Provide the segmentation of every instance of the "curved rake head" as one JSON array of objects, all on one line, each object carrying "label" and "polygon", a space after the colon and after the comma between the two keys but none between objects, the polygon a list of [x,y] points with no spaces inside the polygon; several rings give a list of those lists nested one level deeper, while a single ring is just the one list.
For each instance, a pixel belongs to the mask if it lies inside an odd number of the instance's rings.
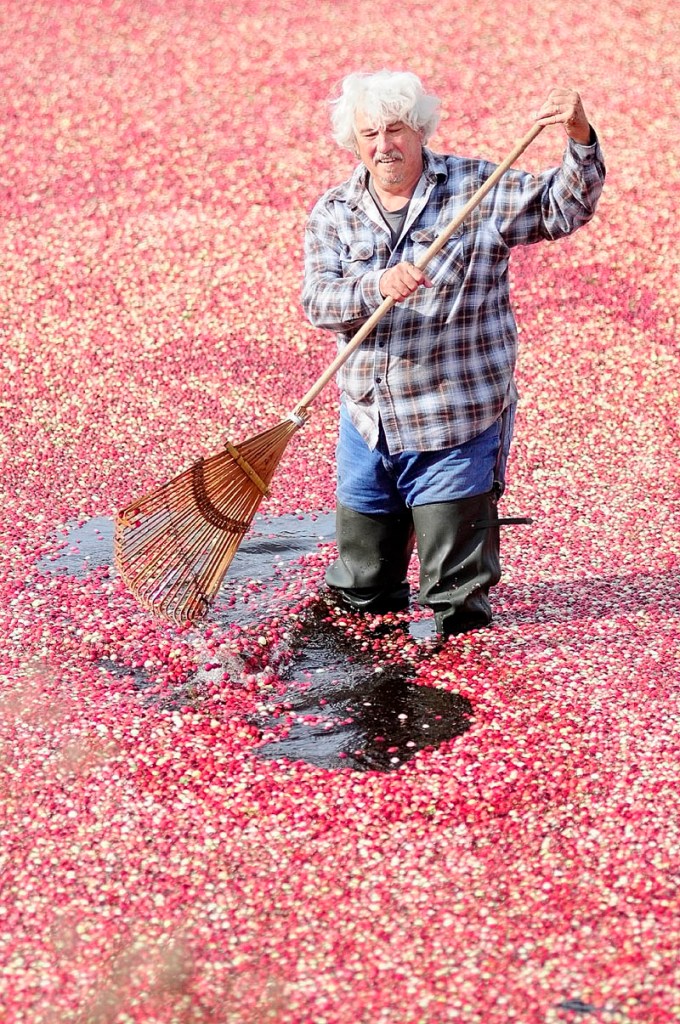
[{"label": "curved rake head", "polygon": [[154,614],[178,623],[191,622],[202,617],[208,611],[229,566],[263,498],[268,492],[268,486],[290,438],[302,423],[290,418],[236,447],[227,443],[224,450],[196,462],[188,469],[153,492],[137,500],[119,512],[115,521],[115,563],[126,584],[142,605]]}]

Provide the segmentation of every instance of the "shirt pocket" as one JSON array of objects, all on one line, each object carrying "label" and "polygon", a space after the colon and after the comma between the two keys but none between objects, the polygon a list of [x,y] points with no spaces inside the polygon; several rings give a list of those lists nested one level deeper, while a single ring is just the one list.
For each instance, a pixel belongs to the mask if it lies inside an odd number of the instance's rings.
[{"label": "shirt pocket", "polygon": [[376,255],[376,246],[374,240],[367,237],[355,240],[343,245],[340,255],[343,276],[360,277],[374,268]]},{"label": "shirt pocket", "polygon": [[[463,226],[460,226],[424,268],[426,274],[434,281],[438,275],[444,273],[448,276],[462,274],[464,263],[464,246],[465,232]],[[410,234],[413,250],[413,263],[420,266],[428,250],[432,244],[446,228],[434,225],[427,228],[413,230]]]}]

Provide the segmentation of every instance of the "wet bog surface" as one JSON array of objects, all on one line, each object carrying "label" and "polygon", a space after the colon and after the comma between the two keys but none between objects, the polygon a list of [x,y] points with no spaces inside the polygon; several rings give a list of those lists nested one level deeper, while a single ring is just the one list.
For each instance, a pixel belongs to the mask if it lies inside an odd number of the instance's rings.
[{"label": "wet bog surface", "polygon": [[[352,768],[358,771],[393,771],[422,751],[458,736],[470,728],[471,702],[457,694],[416,682],[417,636],[427,636],[432,624],[427,621],[388,623],[362,637],[360,625],[366,621],[353,613],[336,614],[321,601],[309,605],[290,632],[285,653],[277,667],[278,684],[274,692],[265,689],[258,711],[248,719],[260,731],[261,741],[254,751],[259,758],[301,760],[326,768]],[[281,576],[303,557],[334,538],[333,514],[310,516],[256,517],[225,578],[223,594],[215,615],[220,628],[250,628],[254,623],[267,634],[267,615],[281,615]],[[83,524],[69,526],[65,540],[39,564],[40,571],[80,577],[113,564],[113,521],[99,516]],[[102,658],[101,668],[115,677],[130,676],[144,704],[171,708],[190,702],[200,705],[200,694],[207,675],[203,667],[160,699],[156,694],[153,679],[142,666],[132,668]],[[226,685],[238,685],[243,662],[232,658]],[[416,660],[406,660],[397,653],[404,647],[416,652]],[[257,671],[266,665],[270,651],[263,650],[260,664],[249,665]],[[247,590],[257,580],[254,596]]]},{"label": "wet bog surface", "polygon": [[[268,579],[273,577],[276,568],[294,561],[302,555],[314,551],[321,542],[332,540],[335,535],[335,518],[333,514],[318,514],[313,516],[289,515],[272,518],[256,516],[247,535],[241,544],[227,572],[225,579]],[[70,524],[63,542],[57,552],[42,559],[39,568],[44,572],[82,576],[99,566],[113,565],[114,522],[111,518],[95,517],[82,524]]]},{"label": "wet bog surface", "polygon": [[282,677],[289,682],[289,689],[261,715],[253,719],[265,736],[265,743],[257,750],[260,757],[298,759],[329,768],[350,767],[360,771],[390,771],[407,762],[423,749],[434,746],[463,733],[470,727],[471,703],[460,695],[417,683],[407,666],[381,661],[379,644],[368,654],[358,649],[355,639],[320,608],[316,613],[312,609],[298,637],[292,659]]}]

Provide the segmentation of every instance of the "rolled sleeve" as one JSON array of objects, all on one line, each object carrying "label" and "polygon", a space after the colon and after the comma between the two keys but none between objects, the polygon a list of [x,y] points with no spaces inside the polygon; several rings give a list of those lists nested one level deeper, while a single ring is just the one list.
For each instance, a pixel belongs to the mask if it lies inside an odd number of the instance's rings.
[{"label": "rolled sleeve", "polygon": [[381,270],[368,272],[361,278],[362,292],[366,308],[369,312],[366,314],[369,315],[383,302],[384,298],[380,290],[379,282],[384,272],[381,268]]}]

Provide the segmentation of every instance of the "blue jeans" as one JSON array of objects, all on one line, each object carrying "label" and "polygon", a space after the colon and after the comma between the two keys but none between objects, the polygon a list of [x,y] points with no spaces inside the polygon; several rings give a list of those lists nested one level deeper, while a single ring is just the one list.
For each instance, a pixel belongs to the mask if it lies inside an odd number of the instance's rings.
[{"label": "blue jeans", "polygon": [[452,501],[490,492],[494,484],[500,494],[505,486],[505,469],[514,426],[515,404],[508,406],[499,420],[478,436],[458,446],[438,451],[420,452],[408,451],[389,455],[381,425],[377,446],[372,452],[353,425],[345,408],[341,406],[339,439],[336,451],[337,467],[337,501],[346,507],[363,514],[394,514],[414,506]]}]

